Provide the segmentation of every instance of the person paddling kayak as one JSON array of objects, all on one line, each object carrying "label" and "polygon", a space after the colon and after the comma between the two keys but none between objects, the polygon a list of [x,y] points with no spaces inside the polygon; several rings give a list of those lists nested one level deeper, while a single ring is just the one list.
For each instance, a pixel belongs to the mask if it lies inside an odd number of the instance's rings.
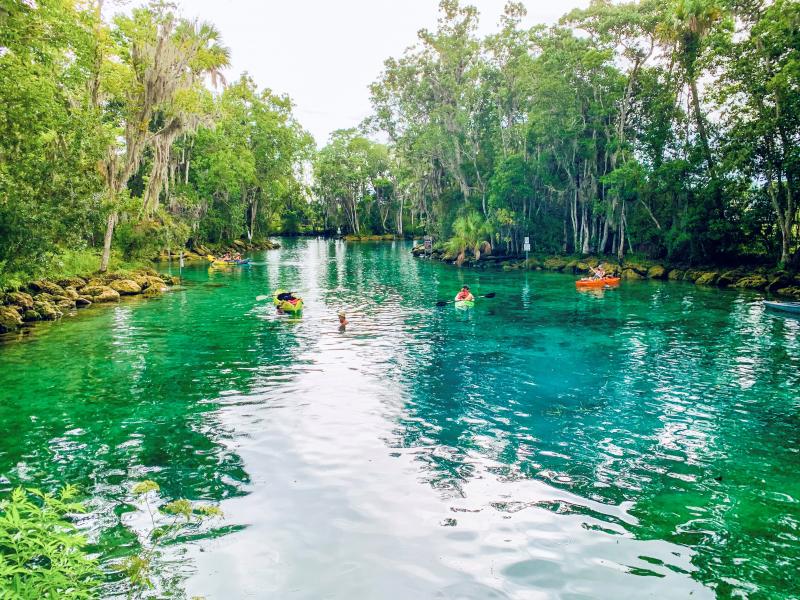
[{"label": "person paddling kayak", "polygon": [[606,273],[601,262],[595,270],[595,268],[589,267],[593,274],[593,278],[599,280],[605,278]]},{"label": "person paddling kayak", "polygon": [[461,290],[455,297],[455,301],[459,302],[462,301],[474,301],[474,297],[470,290],[468,285],[464,285]]}]

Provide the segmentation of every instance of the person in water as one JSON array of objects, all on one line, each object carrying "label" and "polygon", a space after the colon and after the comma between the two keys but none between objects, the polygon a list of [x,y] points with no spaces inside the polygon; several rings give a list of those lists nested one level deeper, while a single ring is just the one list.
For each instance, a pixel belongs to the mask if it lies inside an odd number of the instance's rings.
[{"label": "person in water", "polygon": [[339,324],[339,331],[343,333],[346,329],[346,327],[349,323],[349,322],[346,317],[346,313],[344,311],[340,311],[338,312]]},{"label": "person in water", "polygon": [[474,297],[470,291],[469,286],[466,285],[462,287],[460,292],[456,295],[455,300],[458,301],[474,301]]}]

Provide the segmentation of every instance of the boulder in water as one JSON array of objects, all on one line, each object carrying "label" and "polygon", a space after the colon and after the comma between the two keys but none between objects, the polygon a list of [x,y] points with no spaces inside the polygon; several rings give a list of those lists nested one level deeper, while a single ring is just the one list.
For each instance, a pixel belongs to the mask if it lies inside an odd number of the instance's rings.
[{"label": "boulder in water", "polygon": [[622,271],[621,276],[623,279],[630,280],[640,280],[646,278],[635,270],[630,268],[627,268]]},{"label": "boulder in water", "polygon": [[731,286],[744,277],[745,273],[738,269],[728,271],[721,274],[716,282],[718,286],[723,287]]},{"label": "boulder in water", "polygon": [[645,276],[647,275],[648,269],[646,266],[640,263],[628,261],[625,261],[622,266],[624,274],[625,270],[630,270],[640,275]]},{"label": "boulder in water", "polygon": [[671,269],[668,274],[668,279],[673,281],[678,280],[683,280],[685,276],[685,272],[680,269]]},{"label": "boulder in water", "polygon": [[89,298],[85,296],[78,296],[80,297],[76,298],[75,303],[77,308],[87,307],[91,305],[93,301]]},{"label": "boulder in water", "polygon": [[777,293],[781,295],[791,297],[800,300],[800,286],[789,286],[789,287],[778,289]]},{"label": "boulder in water", "polygon": [[150,298],[162,295],[163,291],[165,288],[157,286],[152,286],[145,289],[142,294],[144,296]]},{"label": "boulder in water", "polygon": [[142,293],[142,288],[137,282],[130,279],[119,279],[112,281],[109,285],[109,287],[122,295],[134,295]]},{"label": "boulder in water", "polygon": [[667,275],[667,271],[664,266],[658,265],[654,265],[648,269],[646,274],[648,278],[653,279],[665,279]]},{"label": "boulder in water", "polygon": [[548,270],[558,271],[562,271],[567,265],[567,261],[562,258],[558,257],[553,257],[546,259],[543,263],[543,267]]},{"label": "boulder in water", "polygon": [[759,275],[751,275],[738,280],[733,286],[734,288],[747,289],[762,289],[766,287],[769,282],[766,277]]},{"label": "boulder in water", "polygon": [[60,309],[67,309],[67,310],[76,308],[76,301],[68,298],[61,298],[54,304]]},{"label": "boulder in water", "polygon": [[57,320],[62,316],[62,312],[55,307],[52,303],[44,301],[34,301],[34,309],[39,315],[42,320]]},{"label": "boulder in water", "polygon": [[9,305],[15,305],[23,309],[32,309],[34,301],[30,294],[22,292],[10,292],[5,295],[3,303]]},{"label": "boulder in water", "polygon": [[23,322],[22,318],[16,307],[10,306],[0,306],[0,333],[2,333],[16,330]]},{"label": "boulder in water", "polygon": [[87,286],[80,290],[82,295],[89,296],[94,303],[98,303],[118,301],[121,295],[115,290],[107,286]]},{"label": "boulder in water", "polygon": [[30,309],[24,311],[22,318],[24,322],[29,322],[41,320],[41,317],[37,311]]},{"label": "boulder in water", "polygon": [[698,285],[704,285],[708,286],[715,285],[719,277],[718,272],[704,272],[697,277],[694,282]]}]

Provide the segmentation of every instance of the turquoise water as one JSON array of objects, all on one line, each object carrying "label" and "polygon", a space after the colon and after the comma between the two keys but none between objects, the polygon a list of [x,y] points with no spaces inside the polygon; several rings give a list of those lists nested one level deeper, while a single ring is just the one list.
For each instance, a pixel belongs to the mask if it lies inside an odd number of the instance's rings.
[{"label": "turquoise water", "polygon": [[[411,258],[408,243],[355,244],[289,239],[283,249],[255,255],[253,267],[216,271],[198,265],[183,270],[185,286],[159,299],[99,307],[0,341],[0,474],[5,488],[20,482],[46,487],[75,482],[91,495],[91,513],[82,521],[107,557],[121,555],[134,545],[137,516],[128,493],[133,482],[149,477],[161,485],[164,497],[219,502],[226,516],[166,555],[186,592],[211,599],[244,598],[787,598],[800,597],[796,574],[800,559],[800,319],[765,312],[759,296],[670,282],[627,282],[612,291],[576,292],[571,276],[558,274],[478,272]],[[287,318],[256,297],[279,287],[295,289],[307,302],[302,319]],[[464,282],[477,294],[497,292],[468,311],[434,307],[438,299],[450,299]],[[336,311],[348,311],[349,327],[340,333]]]}]

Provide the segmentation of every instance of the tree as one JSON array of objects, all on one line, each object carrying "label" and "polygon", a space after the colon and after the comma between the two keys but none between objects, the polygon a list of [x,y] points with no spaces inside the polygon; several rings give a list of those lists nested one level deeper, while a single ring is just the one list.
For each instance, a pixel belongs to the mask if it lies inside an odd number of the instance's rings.
[{"label": "tree", "polygon": [[196,95],[203,91],[196,87],[203,74],[213,74],[228,63],[228,51],[218,44],[218,34],[212,26],[177,19],[164,4],[154,4],[150,8],[135,9],[130,17],[116,17],[114,33],[116,61],[109,59],[102,66],[101,83],[105,104],[115,109],[111,113],[117,134],[107,152],[102,166],[107,195],[112,207],[108,215],[100,271],[105,271],[108,267],[114,230],[119,218],[119,207],[129,181],[141,166],[145,148],[153,148],[154,160],[142,206],[145,213],[154,211],[165,179],[169,148],[180,133],[197,125],[201,109]]}]

